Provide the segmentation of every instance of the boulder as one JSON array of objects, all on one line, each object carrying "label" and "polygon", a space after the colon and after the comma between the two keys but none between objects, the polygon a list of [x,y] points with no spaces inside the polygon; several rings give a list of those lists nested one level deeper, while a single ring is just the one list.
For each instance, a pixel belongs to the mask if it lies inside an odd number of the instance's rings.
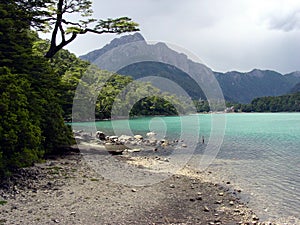
[{"label": "boulder", "polygon": [[101,140],[103,141],[106,140],[106,135],[103,133],[105,132],[99,131],[96,132],[96,137]]}]

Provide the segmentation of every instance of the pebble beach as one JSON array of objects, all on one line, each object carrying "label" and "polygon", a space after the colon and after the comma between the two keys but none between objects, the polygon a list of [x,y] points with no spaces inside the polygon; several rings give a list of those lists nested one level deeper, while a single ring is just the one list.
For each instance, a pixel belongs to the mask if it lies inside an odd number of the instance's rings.
[{"label": "pebble beach", "polygon": [[[156,165],[167,165],[171,163],[167,159],[157,155],[165,146],[158,147],[154,145],[153,154],[142,155],[144,146],[138,145],[138,148],[125,149],[106,138],[104,142],[86,135],[77,135],[79,145],[73,147],[71,151],[63,155],[49,157],[45,162],[37,164],[32,167],[22,169],[8,179],[2,182],[0,188],[0,224],[130,224],[258,224],[276,224],[260,220],[245,203],[240,200],[239,195],[240,190],[233,190],[229,188],[230,180],[223,184],[215,183],[211,181],[214,171],[205,170],[200,172],[187,165],[181,168],[174,173],[159,181],[148,185],[132,185],[117,181],[100,173],[91,162],[99,159],[87,153],[95,152],[103,158],[101,163],[112,163],[106,157],[120,163],[130,174],[129,167],[133,168],[147,170],[148,175],[166,173],[158,168],[151,170]],[[111,154],[113,145],[115,150],[123,149],[116,154]],[[141,136],[135,139],[142,140]],[[134,179],[139,179],[138,174]]]}]

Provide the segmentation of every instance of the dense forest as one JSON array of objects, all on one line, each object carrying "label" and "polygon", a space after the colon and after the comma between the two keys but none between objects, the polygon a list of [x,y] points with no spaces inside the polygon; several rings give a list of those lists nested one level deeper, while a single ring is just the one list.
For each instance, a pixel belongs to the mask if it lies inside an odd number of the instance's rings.
[{"label": "dense forest", "polygon": [[236,111],[249,112],[300,112],[300,92],[297,93],[284,95],[282,96],[270,97],[266,97],[256,98],[249,104],[234,104],[234,107]]},{"label": "dense forest", "polygon": [[28,11],[20,9],[19,5],[12,1],[6,1],[5,3],[1,2],[0,7],[0,116],[0,173],[3,175],[9,170],[19,167],[31,165],[35,162],[42,158],[45,153],[50,153],[62,146],[66,146],[72,144],[73,142],[71,129],[65,125],[59,95],[62,85],[60,75],[52,68],[51,63],[37,52],[34,47],[34,43],[39,40],[36,33],[30,29],[30,15]]}]

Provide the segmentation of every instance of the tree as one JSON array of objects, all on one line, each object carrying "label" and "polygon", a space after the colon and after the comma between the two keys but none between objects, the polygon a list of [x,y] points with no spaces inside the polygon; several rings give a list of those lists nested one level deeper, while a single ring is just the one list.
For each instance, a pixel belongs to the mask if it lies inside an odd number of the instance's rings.
[{"label": "tree", "polygon": [[31,165],[43,157],[44,153],[50,153],[63,146],[70,145],[73,140],[71,129],[67,127],[64,123],[58,91],[61,87],[61,76],[53,71],[49,61],[34,51],[33,44],[37,39],[37,34],[29,29],[31,25],[29,19],[31,13],[20,9],[20,5],[13,1],[0,1],[0,176],[4,174],[9,170],[19,167]]},{"label": "tree", "polygon": [[[138,24],[132,21],[131,18],[125,17],[115,18],[115,19],[99,20],[92,18],[93,11],[92,10],[92,1],[84,0],[21,0],[23,1],[17,0],[17,4],[22,10],[27,12],[25,17],[30,25],[40,31],[48,32],[52,33],[50,44],[50,47],[45,55],[46,58],[52,58],[57,52],[70,43],[75,40],[78,35],[85,34],[89,32],[98,34],[109,33],[113,33],[120,34],[126,32],[130,32],[139,31]],[[76,21],[67,18],[69,14],[79,14],[81,18]],[[59,37],[60,39],[58,44]]]}]

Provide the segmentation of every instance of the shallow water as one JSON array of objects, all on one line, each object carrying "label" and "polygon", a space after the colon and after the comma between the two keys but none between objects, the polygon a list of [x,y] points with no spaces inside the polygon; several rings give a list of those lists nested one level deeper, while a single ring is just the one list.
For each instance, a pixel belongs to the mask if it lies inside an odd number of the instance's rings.
[{"label": "shallow water", "polygon": [[[200,164],[201,155],[204,153],[209,155],[211,150],[206,146],[217,146],[221,144],[218,149],[216,157],[210,166],[216,169],[220,180],[230,180],[233,184],[242,189],[243,197],[248,201],[251,208],[262,218],[267,220],[291,217],[299,219],[300,211],[300,199],[299,195],[300,179],[300,113],[254,113],[244,114],[207,114],[193,115],[181,117],[147,117],[128,121],[128,120],[109,121],[96,122],[96,128],[110,134],[140,134],[144,135],[150,131],[156,132],[158,138],[177,139],[185,139],[186,143],[202,142],[202,135],[205,139],[205,145],[199,144],[194,154],[196,155],[196,167],[198,156]],[[83,129],[92,123],[80,123]],[[216,132],[214,137],[212,132]]]}]

